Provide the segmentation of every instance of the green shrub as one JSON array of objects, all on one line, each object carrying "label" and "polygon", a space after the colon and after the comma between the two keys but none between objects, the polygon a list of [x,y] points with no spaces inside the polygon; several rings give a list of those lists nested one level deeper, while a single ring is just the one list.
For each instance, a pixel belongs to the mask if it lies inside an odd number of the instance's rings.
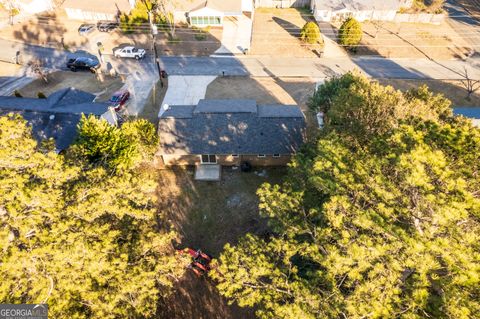
[{"label": "green shrub", "polygon": [[306,23],[303,27],[301,31],[301,40],[309,44],[314,44],[319,42],[321,38],[321,36],[320,31],[318,26],[315,22],[311,21]]},{"label": "green shrub", "polygon": [[197,27],[192,27],[192,28],[195,32],[195,39],[199,41],[202,41],[207,39],[207,35],[210,31],[211,30],[211,26],[207,26],[206,28],[202,29],[201,29]]},{"label": "green shrub", "polygon": [[45,99],[48,97],[42,92],[38,92],[37,95],[38,98],[41,99]]},{"label": "green shrub", "polygon": [[362,28],[360,23],[354,18],[350,17],[341,25],[339,32],[339,42],[340,44],[351,48],[359,44],[362,38]]}]

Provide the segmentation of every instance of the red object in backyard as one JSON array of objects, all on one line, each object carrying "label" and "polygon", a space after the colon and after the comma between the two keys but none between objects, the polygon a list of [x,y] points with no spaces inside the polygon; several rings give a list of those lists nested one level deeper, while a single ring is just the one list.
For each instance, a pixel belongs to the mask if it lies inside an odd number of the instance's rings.
[{"label": "red object in backyard", "polygon": [[204,275],[206,273],[212,268],[210,268],[210,264],[212,257],[207,254],[203,252],[200,250],[195,250],[190,248],[186,248],[186,249],[177,251],[180,253],[187,253],[192,257],[192,261],[189,265],[188,268],[192,269],[193,272],[198,276]]}]

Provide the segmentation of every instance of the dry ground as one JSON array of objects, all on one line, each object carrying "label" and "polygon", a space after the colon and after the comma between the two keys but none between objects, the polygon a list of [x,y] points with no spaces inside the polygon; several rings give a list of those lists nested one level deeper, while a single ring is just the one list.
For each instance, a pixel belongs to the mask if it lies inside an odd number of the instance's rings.
[{"label": "dry ground", "polygon": [[[148,50],[152,50],[152,38],[148,30],[144,28],[138,29],[132,33],[126,34],[118,30],[108,33],[102,33],[95,29],[86,36],[80,36],[78,33],[78,27],[84,22],[68,19],[62,10],[58,10],[54,12],[40,14],[27,21],[19,23],[0,29],[0,37],[6,39],[13,40],[62,49],[66,49],[74,51],[86,46],[90,46],[96,49],[96,42],[102,42],[106,54],[111,54],[113,49],[119,47],[127,45],[134,45]],[[174,41],[170,41],[165,32],[159,32],[156,43],[158,51],[160,55],[210,55],[221,46],[222,28],[212,28],[209,33],[205,34],[206,38],[202,40],[196,38],[201,31],[195,30],[184,25],[178,25]]]},{"label": "dry ground", "polygon": [[467,92],[460,81],[446,80],[414,80],[392,79],[380,79],[379,82],[384,85],[390,85],[397,89],[404,91],[410,89],[418,87],[424,84],[428,86],[432,92],[443,94],[447,98],[451,100],[453,106],[472,107],[480,107],[480,88],[476,93],[472,94],[470,100],[466,99],[467,95]]},{"label": "dry ground", "polygon": [[259,8],[255,10],[255,17],[253,27],[252,45],[250,50],[251,54],[260,55],[289,56],[287,57],[314,57],[318,56],[315,50],[321,50],[320,47],[313,45],[305,45],[300,39],[300,32],[302,27],[309,21],[315,21],[312,14],[308,10],[294,9],[285,9]]},{"label": "dry ground", "polygon": [[[257,190],[262,183],[267,182],[274,184],[280,183],[285,173],[285,168],[258,169],[266,176],[260,176],[254,173],[244,173],[228,168],[224,168],[221,182],[199,182],[193,180],[193,169],[183,169],[177,168],[173,170],[159,170],[159,212],[166,214],[179,231],[182,238],[178,248],[190,247],[195,248],[200,248],[215,257],[219,255],[226,243],[235,244],[239,238],[248,232],[263,236],[268,231],[267,222],[258,215],[258,199],[256,195]],[[243,319],[254,318],[253,311],[240,308],[234,305],[228,306],[225,299],[219,295],[212,280],[208,278],[198,278],[188,271],[185,277],[175,284],[175,292],[169,299],[160,301],[158,318],[179,319],[189,318],[222,319]]]},{"label": "dry ground", "polygon": [[415,58],[423,58],[427,57],[435,59],[441,59],[464,58],[471,52],[471,49],[464,39],[460,36],[445,22],[440,25],[413,23],[404,23],[384,22],[377,24],[368,21],[362,23],[363,37],[360,46],[357,50],[357,54],[371,54],[394,58],[404,57]]},{"label": "dry ground", "polygon": [[316,127],[316,121],[313,115],[308,111],[307,102],[310,96],[312,96],[315,86],[315,81],[309,78],[297,77],[299,78],[282,78],[260,77],[230,77],[219,77],[212,82],[207,88],[206,99],[255,99],[258,104],[296,104],[303,110],[307,117],[307,131],[312,134]]},{"label": "dry ground", "polygon": [[26,97],[37,97],[37,93],[41,92],[48,96],[57,90],[69,87],[73,87],[77,89],[92,93],[98,96],[97,101],[105,101],[109,99],[113,93],[122,87],[123,85],[121,78],[117,77],[104,76],[103,81],[98,80],[96,76],[89,72],[58,71],[47,75],[48,82],[46,82],[42,79],[37,79],[19,90],[22,95]]}]

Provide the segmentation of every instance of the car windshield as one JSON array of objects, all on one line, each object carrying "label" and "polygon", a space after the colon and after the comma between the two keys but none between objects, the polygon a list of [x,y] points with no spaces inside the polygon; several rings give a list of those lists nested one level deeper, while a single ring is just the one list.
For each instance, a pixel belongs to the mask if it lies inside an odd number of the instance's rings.
[{"label": "car windshield", "polygon": [[138,52],[138,49],[137,48],[133,48],[132,51],[133,52]]}]

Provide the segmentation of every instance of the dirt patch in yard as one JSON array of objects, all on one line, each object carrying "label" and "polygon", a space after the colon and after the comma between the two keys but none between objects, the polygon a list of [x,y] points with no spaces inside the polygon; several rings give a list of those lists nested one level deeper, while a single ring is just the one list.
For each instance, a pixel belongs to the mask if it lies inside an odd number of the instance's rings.
[{"label": "dirt patch in yard", "polygon": [[58,90],[63,88],[72,87],[97,95],[97,101],[107,101],[115,91],[119,90],[124,85],[119,77],[103,76],[103,81],[100,81],[97,76],[89,72],[58,71],[48,74],[47,78],[48,82],[46,82],[42,79],[35,80],[18,91],[25,97],[37,97],[37,93],[41,92],[48,96]]},{"label": "dirt patch in yard", "polygon": [[[260,185],[265,182],[276,184],[280,183],[286,171],[284,168],[257,169],[256,172],[244,173],[228,168],[223,169],[221,182],[199,182],[193,180],[193,169],[183,169],[178,168],[171,170],[159,170],[159,212],[166,214],[179,231],[182,237],[179,247],[200,248],[215,257],[219,255],[226,243],[235,244],[239,238],[248,232],[260,235],[264,234],[268,229],[266,221],[258,215],[258,200],[256,192]],[[198,278],[189,271],[176,285],[174,294],[159,304],[159,318],[196,318],[241,319],[254,318],[253,310],[240,308],[234,305],[228,306],[226,300],[218,294],[213,281],[208,278]]]},{"label": "dirt patch in yard", "polygon": [[384,85],[390,85],[397,89],[404,91],[409,89],[416,88],[424,84],[428,86],[432,92],[443,94],[447,98],[451,100],[453,106],[470,107],[480,107],[480,90],[479,90],[471,95],[470,99],[467,99],[467,92],[461,81],[453,80],[414,80],[392,79],[378,79],[379,82]]},{"label": "dirt patch in yard", "polygon": [[[356,53],[360,55],[367,55],[372,54],[392,58],[423,58],[428,57],[434,59],[440,59],[465,58],[472,50],[466,41],[454,31],[452,27],[445,22],[440,25],[413,23],[373,22],[362,22],[363,37]],[[338,29],[341,26],[338,24],[334,26]]]},{"label": "dirt patch in yard", "polygon": [[290,9],[259,8],[255,10],[255,17],[253,27],[252,43],[250,53],[257,55],[268,55],[292,57],[317,57],[321,47],[317,45],[307,45],[300,40],[300,33],[303,26],[310,21],[315,21],[313,15],[307,10],[290,8]]}]

